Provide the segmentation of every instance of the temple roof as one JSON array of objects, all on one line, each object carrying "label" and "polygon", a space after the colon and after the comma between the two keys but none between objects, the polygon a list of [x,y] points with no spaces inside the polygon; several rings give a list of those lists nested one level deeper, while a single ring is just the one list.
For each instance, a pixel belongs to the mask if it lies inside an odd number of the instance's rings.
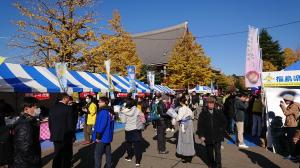
[{"label": "temple roof", "polygon": [[132,35],[134,41],[135,41],[137,49],[137,52],[141,59],[143,63],[148,65],[152,64],[156,65],[161,64],[165,64],[167,63],[169,58],[172,51],[175,46],[177,39],[182,38],[187,30],[188,30],[187,26],[188,22],[184,22],[184,23],[169,27],[152,31],[148,32],[141,33],[135,34]]}]

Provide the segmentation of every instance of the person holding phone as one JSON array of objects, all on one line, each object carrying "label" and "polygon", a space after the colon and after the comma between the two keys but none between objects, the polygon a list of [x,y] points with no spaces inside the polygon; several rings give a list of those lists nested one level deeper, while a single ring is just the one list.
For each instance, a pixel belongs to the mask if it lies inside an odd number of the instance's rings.
[{"label": "person holding phone", "polygon": [[299,117],[300,108],[300,104],[296,102],[294,102],[294,95],[290,94],[285,94],[283,97],[283,101],[280,101],[280,106],[283,112],[286,117],[285,122],[285,131],[287,135],[288,143],[288,151],[289,155],[285,158],[287,159],[294,160],[296,159],[295,143],[293,141],[293,137],[295,134],[297,129],[298,123],[297,121]]},{"label": "person holding phone", "polygon": [[244,142],[244,136],[243,138],[244,128],[244,119],[245,113],[248,107],[249,97],[244,93],[239,93],[235,101],[235,117],[237,132],[237,144],[239,148],[249,148]]}]

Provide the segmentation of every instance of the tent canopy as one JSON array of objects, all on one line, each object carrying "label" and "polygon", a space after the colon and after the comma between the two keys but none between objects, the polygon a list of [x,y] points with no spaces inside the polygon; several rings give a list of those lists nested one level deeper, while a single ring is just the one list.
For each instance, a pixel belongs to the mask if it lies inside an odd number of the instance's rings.
[{"label": "tent canopy", "polygon": [[154,92],[165,93],[174,95],[176,92],[168,87],[167,86],[159,85],[155,85],[154,88]]},{"label": "tent canopy", "polygon": [[[57,93],[63,91],[58,81],[56,74],[56,70],[53,68],[48,68],[36,66],[31,66],[16,64],[6,63],[0,64],[0,92],[23,92],[27,93],[34,92],[42,92]],[[67,79],[67,84],[69,91],[74,92],[108,92],[109,90],[107,76],[104,74],[99,74],[87,72],[76,71],[72,71],[68,70],[66,75]],[[129,78],[115,75],[112,75],[112,80],[115,90],[119,92],[130,92],[130,87]],[[138,80],[135,81],[138,92],[151,92],[148,86]]]},{"label": "tent canopy", "polygon": [[189,90],[189,92],[191,92],[195,91],[197,93],[211,93],[211,88],[210,88],[207,86],[200,86],[198,85],[194,88]]},{"label": "tent canopy", "polygon": [[300,61],[298,61],[293,64],[285,68],[284,71],[289,71],[296,70],[300,70]]}]

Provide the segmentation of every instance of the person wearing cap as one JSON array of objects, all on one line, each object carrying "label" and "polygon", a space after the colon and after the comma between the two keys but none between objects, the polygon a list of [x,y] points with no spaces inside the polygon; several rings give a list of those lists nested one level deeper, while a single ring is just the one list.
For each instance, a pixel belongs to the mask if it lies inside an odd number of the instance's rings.
[{"label": "person wearing cap", "polygon": [[285,94],[283,97],[283,101],[280,102],[280,106],[283,112],[286,117],[285,122],[285,131],[287,135],[288,143],[289,144],[288,147],[289,156],[285,157],[288,159],[289,159],[293,160],[296,159],[295,149],[295,145],[293,142],[293,137],[295,134],[297,129],[298,123],[297,121],[299,118],[300,104],[296,102],[294,102],[294,96],[290,94]]},{"label": "person wearing cap", "polygon": [[223,112],[216,108],[216,102],[215,98],[209,96],[206,100],[206,105],[203,109],[203,110],[200,114],[198,120],[198,125],[197,134],[201,140],[205,142],[206,150],[208,158],[208,167],[218,168],[222,168],[221,159],[221,143],[224,139],[225,130],[226,130],[227,121],[223,113]]}]

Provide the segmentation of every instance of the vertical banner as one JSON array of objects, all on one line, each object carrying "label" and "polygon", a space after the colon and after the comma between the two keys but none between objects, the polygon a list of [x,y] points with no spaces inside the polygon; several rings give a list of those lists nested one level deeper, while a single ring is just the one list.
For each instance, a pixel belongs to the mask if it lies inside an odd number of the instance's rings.
[{"label": "vertical banner", "polygon": [[105,61],[104,60],[105,65],[107,78],[109,86],[109,95],[111,99],[114,99],[114,93],[113,95],[114,87],[112,81],[110,71],[110,67],[111,61],[110,59]]},{"label": "vertical banner", "polygon": [[151,90],[154,90],[155,80],[155,75],[154,71],[148,71],[147,74],[147,79],[149,86]]},{"label": "vertical banner", "polygon": [[136,93],[136,89],[135,78],[135,66],[127,66],[128,77],[130,81],[130,90],[132,93]]},{"label": "vertical banner", "polygon": [[210,85],[211,89],[211,94],[214,94],[215,92],[214,86],[212,80],[211,83],[211,87]]},{"label": "vertical banner", "polygon": [[245,83],[246,87],[256,87],[261,86],[261,64],[262,66],[261,57],[261,50],[259,46],[259,41],[258,28],[257,28],[250,26],[249,27],[248,37],[247,44],[246,56],[245,75]]},{"label": "vertical banner", "polygon": [[67,92],[68,88],[67,87],[67,63],[63,62],[58,62],[60,63],[55,63],[55,68],[57,77],[60,85],[63,91],[63,92]]}]

